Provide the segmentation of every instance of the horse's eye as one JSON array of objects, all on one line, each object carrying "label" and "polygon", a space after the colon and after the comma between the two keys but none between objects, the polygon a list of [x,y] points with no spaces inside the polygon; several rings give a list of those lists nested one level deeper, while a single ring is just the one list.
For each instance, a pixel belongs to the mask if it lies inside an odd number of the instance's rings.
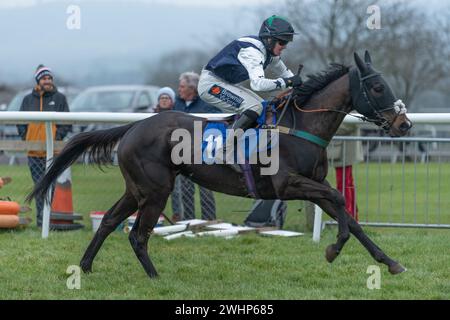
[{"label": "horse's eye", "polygon": [[384,90],[384,85],[382,84],[377,84],[379,85],[375,85],[373,88],[374,91],[378,93],[382,93]]}]

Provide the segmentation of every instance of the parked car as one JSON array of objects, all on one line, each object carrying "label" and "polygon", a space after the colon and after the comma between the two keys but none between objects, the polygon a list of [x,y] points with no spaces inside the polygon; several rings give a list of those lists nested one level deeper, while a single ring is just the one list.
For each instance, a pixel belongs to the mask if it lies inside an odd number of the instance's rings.
[{"label": "parked car", "polygon": [[[110,86],[102,86],[90,87],[79,94],[70,106],[71,112],[152,112],[157,103],[157,93],[160,87],[141,85],[112,85]],[[113,125],[93,123],[87,125],[83,124],[79,125],[73,125],[71,136],[81,132],[103,129],[112,127]]]},{"label": "parked car", "polygon": [[151,112],[157,103],[157,93],[160,88],[155,86],[133,85],[115,85],[113,86],[103,86],[91,87],[85,90],[78,95],[71,106],[71,112]]}]

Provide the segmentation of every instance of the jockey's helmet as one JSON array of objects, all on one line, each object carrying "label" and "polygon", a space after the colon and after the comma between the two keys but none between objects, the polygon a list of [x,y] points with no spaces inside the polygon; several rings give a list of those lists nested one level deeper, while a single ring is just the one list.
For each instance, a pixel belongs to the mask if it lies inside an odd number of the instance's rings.
[{"label": "jockey's helmet", "polygon": [[261,26],[259,33],[259,37],[263,39],[268,38],[274,38],[278,40],[287,41],[293,41],[293,35],[296,34],[292,26],[284,17],[273,15],[265,20]]}]

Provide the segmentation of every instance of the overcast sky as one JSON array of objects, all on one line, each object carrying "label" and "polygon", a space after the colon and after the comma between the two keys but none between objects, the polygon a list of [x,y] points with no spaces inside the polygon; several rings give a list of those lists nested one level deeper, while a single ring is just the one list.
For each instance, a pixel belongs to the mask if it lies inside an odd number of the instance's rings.
[{"label": "overcast sky", "polygon": [[[279,0],[109,0],[0,0],[0,83],[27,84],[31,83],[34,70],[38,64],[43,63],[50,66],[64,78],[76,83],[88,81],[92,84],[105,79],[111,79],[111,75],[129,75],[124,80],[138,83],[144,80],[143,64],[155,64],[163,54],[182,48],[207,48],[216,44],[222,35],[226,34],[227,41],[239,36],[257,33],[262,19],[255,13],[262,8],[266,9],[278,3]],[[79,5],[81,12],[81,30],[67,30],[66,23],[68,16],[67,7],[72,4]],[[450,0],[417,0],[424,8],[448,5]]]},{"label": "overcast sky", "polygon": [[[94,1],[107,3],[110,2],[119,2],[123,1],[132,2],[150,3],[150,5],[154,3],[181,6],[203,6],[226,7],[241,5],[248,5],[252,6],[257,5],[263,5],[275,2],[272,0],[203,0],[71,0],[70,2],[73,4],[85,3]],[[61,0],[0,0],[0,8],[13,7],[24,7],[60,1]],[[422,2],[428,5],[439,6],[449,2],[449,0],[402,0],[408,2],[413,1]]]},{"label": "overcast sky", "polygon": [[[263,5],[274,1],[272,0],[205,0],[93,0],[99,2],[103,2],[105,3],[126,1],[129,2],[138,2],[150,4],[161,4],[179,6],[198,6],[205,7],[203,6],[214,7],[229,7],[238,5],[239,6],[245,5],[246,6]],[[41,4],[49,3],[59,1],[57,0],[0,0],[0,8],[17,7],[26,7],[35,6]],[[72,0],[71,3],[74,4],[80,4],[94,1],[92,0]]]},{"label": "overcast sky", "polygon": [[[259,23],[252,22],[252,12],[256,9],[242,10],[230,3],[239,3],[248,7],[257,1],[210,1],[198,0],[188,1],[170,0],[166,1],[154,0],[57,0],[0,0],[0,38],[2,46],[0,53],[0,82],[17,83],[29,82],[36,65],[43,63],[49,65],[66,79],[75,82],[84,82],[87,76],[93,84],[99,79],[108,78],[107,73],[126,74],[130,75],[125,81],[142,82],[145,75],[142,71],[142,65],[155,63],[159,57],[169,52],[182,48],[198,48],[207,47],[217,41],[217,37],[227,33],[233,38],[246,34],[255,34],[259,28]],[[79,5],[81,12],[81,30],[67,30],[66,23],[68,18],[67,7],[72,4]]]}]

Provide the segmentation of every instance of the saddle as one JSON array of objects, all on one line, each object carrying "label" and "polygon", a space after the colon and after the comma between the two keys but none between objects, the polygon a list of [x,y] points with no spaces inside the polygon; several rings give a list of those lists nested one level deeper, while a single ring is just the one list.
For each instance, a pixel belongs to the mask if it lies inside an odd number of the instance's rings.
[{"label": "saddle", "polygon": [[[282,108],[288,100],[291,93],[292,93],[292,89],[282,92],[273,99],[269,101],[263,101],[263,110],[262,114],[258,117],[257,122],[256,128],[265,129],[275,129],[277,126],[277,120],[276,113],[277,109]],[[248,161],[245,161],[245,163],[239,165],[244,177],[245,183],[250,196],[253,198],[258,199],[259,197],[257,190],[255,181],[251,167]],[[266,148],[272,148],[272,141],[268,139]]]},{"label": "saddle", "polygon": [[[204,155],[203,159],[205,163],[210,163],[214,161],[215,157],[210,150],[215,150],[217,139],[220,135],[222,141],[221,145],[225,146],[226,138],[226,128],[230,128],[233,124],[237,116],[236,114],[230,117],[224,118],[220,121],[209,121],[205,128],[205,132],[212,129],[216,130],[215,137],[209,138],[208,139],[206,134],[202,145],[202,150]],[[287,102],[292,91],[292,88],[281,93],[271,100],[262,102],[263,107],[263,111],[257,120],[256,128],[258,135],[260,129],[272,129],[276,128],[277,120],[276,114],[278,109],[282,108]],[[245,160],[243,164],[235,165],[236,167],[235,171],[242,172],[244,177],[249,194],[253,198],[259,198],[250,164],[248,159],[252,151],[249,145],[249,149],[245,149],[243,153],[244,160]],[[273,146],[273,142],[268,139],[266,148],[268,149]],[[218,137],[217,132],[220,132],[219,136]]]}]

